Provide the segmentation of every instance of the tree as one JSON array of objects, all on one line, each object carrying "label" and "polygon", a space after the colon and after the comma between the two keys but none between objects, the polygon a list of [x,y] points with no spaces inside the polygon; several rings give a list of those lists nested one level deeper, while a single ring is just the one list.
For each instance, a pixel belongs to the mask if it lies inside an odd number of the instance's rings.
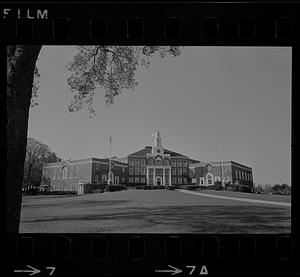
[{"label": "tree", "polygon": [[74,93],[74,97],[69,106],[71,112],[80,110],[86,104],[91,115],[95,113],[93,106],[94,91],[98,85],[105,89],[105,96],[106,104],[110,105],[114,103],[114,98],[126,89],[133,90],[138,83],[135,78],[135,73],[139,65],[149,66],[149,58],[157,53],[163,58],[167,53],[177,57],[180,53],[180,48],[171,46],[170,47],[154,46],[77,46],[78,53],[74,57],[72,62],[68,65],[68,69],[71,71],[71,75],[68,79],[68,83],[71,89]]},{"label": "tree", "polygon": [[40,186],[42,179],[42,169],[44,163],[55,162],[62,160],[57,157],[55,153],[51,151],[51,150],[47,145],[40,142],[33,138],[28,137],[27,141],[26,154],[25,160],[23,184],[26,192],[28,192],[29,187],[34,186]]},{"label": "tree", "polygon": [[19,225],[22,197],[22,184],[26,149],[29,109],[31,101],[35,63],[42,45],[26,46],[28,45],[14,45],[7,47],[7,143],[7,170],[6,193],[6,230],[10,233],[18,233]]},{"label": "tree", "polygon": [[[18,233],[19,229],[22,195],[22,185],[27,137],[29,109],[32,101],[33,85],[33,81],[35,74],[36,62],[42,45],[12,45],[7,47],[7,161],[6,204],[6,230],[10,233]],[[134,89],[137,83],[134,77],[138,64],[149,66],[149,58],[157,52],[163,58],[167,53],[176,56],[180,54],[180,47],[140,46],[79,46],[78,51],[69,67],[72,74],[68,80],[68,84],[75,93],[74,98],[69,107],[69,111],[75,111],[81,109],[83,105],[87,104],[91,115],[94,112],[92,104],[95,89],[97,85],[102,86],[105,90],[105,98],[107,104],[112,104],[115,96],[119,94],[125,89]]]}]

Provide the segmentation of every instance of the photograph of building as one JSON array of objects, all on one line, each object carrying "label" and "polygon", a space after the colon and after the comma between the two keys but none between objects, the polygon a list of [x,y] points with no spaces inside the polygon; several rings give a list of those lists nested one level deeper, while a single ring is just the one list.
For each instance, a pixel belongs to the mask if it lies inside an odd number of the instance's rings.
[{"label": "photograph of building", "polygon": [[216,182],[221,182],[225,187],[225,184],[238,184],[248,186],[252,191],[253,185],[253,181],[252,170],[251,168],[233,161],[216,161],[214,162],[203,162],[190,164],[189,168],[189,172],[192,183],[196,185],[207,186],[212,185]]},{"label": "photograph of building", "polygon": [[188,184],[189,180],[189,174],[188,170],[190,161],[188,156],[165,149],[162,145],[162,139],[159,130],[157,129],[154,135],[154,146],[148,146],[138,151],[128,155],[129,181],[129,185],[138,184],[144,184],[158,186],[166,186],[175,185]]},{"label": "photograph of building", "polygon": [[[51,181],[50,187],[45,189],[51,190],[70,191],[77,191],[80,184],[107,184],[109,169],[109,159],[87,158],[88,159],[71,160],[63,161],[54,163],[46,164],[43,169],[43,176],[48,177]],[[113,184],[126,184],[128,181],[128,167],[126,163],[123,163],[116,160],[112,160],[111,173],[111,179]]]}]

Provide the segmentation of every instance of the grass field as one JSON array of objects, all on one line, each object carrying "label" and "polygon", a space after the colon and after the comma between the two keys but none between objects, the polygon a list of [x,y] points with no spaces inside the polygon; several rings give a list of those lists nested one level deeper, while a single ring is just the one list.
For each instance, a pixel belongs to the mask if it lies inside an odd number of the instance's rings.
[{"label": "grass field", "polygon": [[[160,190],[145,191],[141,190],[127,190],[129,191],[110,192],[77,196],[23,196],[20,229],[20,233],[105,233],[224,233],[291,233],[291,208],[272,205],[245,202],[186,194],[178,191]],[[290,196],[257,195],[245,193],[209,191],[205,193],[235,197],[244,197],[283,202],[290,202]]]}]

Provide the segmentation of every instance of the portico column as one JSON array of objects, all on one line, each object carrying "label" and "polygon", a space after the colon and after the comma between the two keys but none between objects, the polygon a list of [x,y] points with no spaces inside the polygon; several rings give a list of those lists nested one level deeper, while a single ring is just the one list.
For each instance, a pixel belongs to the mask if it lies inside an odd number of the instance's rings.
[{"label": "portico column", "polygon": [[148,165],[146,168],[146,179],[147,177],[146,181],[148,187],[149,184],[149,174]]},{"label": "portico column", "polygon": [[165,168],[163,168],[163,186],[165,186]]},{"label": "portico column", "polygon": [[156,185],[155,179],[156,177],[156,171],[154,166],[153,171],[154,171],[153,174],[153,185]]}]

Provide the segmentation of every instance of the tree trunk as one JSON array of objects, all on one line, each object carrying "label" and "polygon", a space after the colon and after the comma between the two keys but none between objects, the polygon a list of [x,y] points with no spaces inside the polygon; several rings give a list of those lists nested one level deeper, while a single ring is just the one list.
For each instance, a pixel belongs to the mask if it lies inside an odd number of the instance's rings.
[{"label": "tree trunk", "polygon": [[31,172],[32,164],[29,164],[27,176],[26,185],[26,192],[27,194],[29,190],[30,176]]},{"label": "tree trunk", "polygon": [[32,90],[35,64],[42,45],[15,45],[7,47],[7,171],[6,194],[6,231],[9,233],[18,233],[21,209],[22,195],[22,188],[24,165],[26,150],[28,122],[29,112]]}]

